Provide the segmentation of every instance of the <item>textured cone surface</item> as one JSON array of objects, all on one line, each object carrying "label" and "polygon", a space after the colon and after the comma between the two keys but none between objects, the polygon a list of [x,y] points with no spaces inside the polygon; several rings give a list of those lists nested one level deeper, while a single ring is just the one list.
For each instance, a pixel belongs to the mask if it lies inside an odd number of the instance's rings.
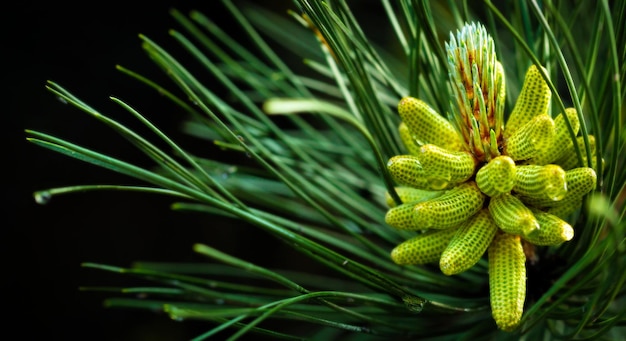
[{"label": "textured cone surface", "polygon": [[494,238],[488,250],[489,268],[490,303],[491,303],[492,315],[498,327],[502,330],[507,331],[511,331],[517,328],[522,316],[526,291],[526,273],[525,262],[526,258],[521,244],[520,237],[505,233],[498,233]]},{"label": "textured cone surface", "polygon": [[462,150],[462,143],[461,138],[449,121],[440,115],[424,102],[418,99],[411,97],[405,97],[399,102],[398,111],[403,121],[407,126],[414,137],[418,139],[416,142],[420,145],[425,144],[433,144],[450,150],[457,151]]},{"label": "textured cone surface", "polygon": [[416,204],[414,203],[404,203],[404,204],[396,206],[388,210],[385,216],[385,221],[388,225],[397,229],[404,230],[419,230],[423,228],[416,224],[413,218],[413,211]]},{"label": "textured cone surface", "polygon": [[461,226],[441,255],[440,263],[440,268],[443,273],[447,275],[452,275],[460,273],[470,268],[478,262],[485,252],[490,244],[498,228],[491,218],[487,209],[482,209],[466,223]]},{"label": "textured cone surface", "polygon": [[443,229],[459,225],[472,216],[481,209],[485,198],[474,182],[466,182],[450,190],[445,194],[440,197],[415,205],[413,214],[414,218],[414,223],[422,229]]},{"label": "textured cone surface", "polygon": [[539,224],[531,211],[524,204],[524,203],[514,196],[508,193],[507,193],[492,197],[488,207],[492,217],[500,229],[507,233],[518,235],[529,235],[539,229]]},{"label": "textured cone surface", "polygon": [[423,189],[431,189],[431,185],[426,176],[425,172],[421,163],[417,156],[411,155],[398,155],[390,158],[387,164],[388,170],[391,176],[398,184]]},{"label": "textured cone surface", "polygon": [[524,125],[506,140],[505,147],[505,154],[509,156],[514,160],[527,160],[539,155],[553,144],[555,135],[554,121],[547,115],[540,115],[535,117]]},{"label": "textured cone surface", "polygon": [[530,121],[533,117],[540,115],[547,114],[551,95],[550,89],[544,80],[536,66],[532,64],[526,73],[523,86],[518,98],[506,124],[504,133],[504,137],[507,138],[513,134],[525,124]]},{"label": "textured cone surface", "polygon": [[[555,133],[554,142],[544,149],[540,150],[538,154],[533,158],[532,162],[533,164],[542,165],[553,163],[558,159],[563,157],[569,148],[572,148],[572,140],[564,118],[562,114],[560,114],[554,119],[555,129]],[[575,135],[579,132],[580,124],[575,108],[566,108],[566,115],[570,122],[575,137]]]},{"label": "textured cone surface", "polygon": [[572,239],[574,235],[574,230],[570,225],[557,216],[533,208],[532,210],[540,226],[539,230],[531,236],[522,236],[522,238],[533,244],[541,246],[552,246],[561,244]]},{"label": "textured cone surface", "polygon": [[537,165],[528,165],[518,166],[516,170],[516,178],[513,190],[521,196],[524,197],[526,202],[531,201],[557,201],[563,199],[567,192],[566,172],[558,165],[551,164],[543,166]]},{"label": "textured cone surface", "polygon": [[596,172],[592,168],[586,167],[580,167],[566,171],[566,180],[568,184],[568,193],[565,197],[580,197],[587,194],[591,191],[596,188],[597,177]]},{"label": "textured cone surface", "polygon": [[[403,203],[417,203],[422,202],[441,196],[445,191],[436,191],[424,190],[416,188],[410,187],[402,186],[400,187],[395,187],[396,192]],[[388,207],[395,207],[396,203],[388,192],[386,192],[385,197]]]},{"label": "textured cone surface", "polygon": [[451,229],[432,231],[428,231],[412,238],[400,244],[393,249],[391,253],[391,258],[396,264],[405,265],[436,263],[449,242],[456,232],[456,229]]},{"label": "textured cone surface", "polygon": [[428,144],[420,147],[420,152],[418,156],[424,170],[431,183],[441,183],[438,187],[444,187],[451,183],[459,183],[467,180],[474,174],[475,162],[473,156],[467,152],[454,152],[437,146],[433,144]]},{"label": "textured cone surface", "polygon": [[[584,195],[586,195],[596,187],[597,177],[596,173],[592,168],[586,167],[580,167],[565,171],[565,180],[567,184],[567,191],[561,201],[555,201],[548,199],[540,200],[536,199],[528,202],[534,206],[539,207],[555,207],[580,201]],[[578,208],[577,206],[574,210]]]},{"label": "textured cone surface", "polygon": [[409,153],[416,156],[419,152],[419,148],[420,146],[416,143],[414,138],[411,132],[406,124],[403,122],[398,126],[398,131],[402,142]]},{"label": "textured cone surface", "polygon": [[482,192],[491,197],[503,193],[509,192],[513,187],[515,183],[516,166],[513,160],[507,156],[499,156],[489,161],[487,165],[483,166],[476,174],[476,181],[477,185]]}]

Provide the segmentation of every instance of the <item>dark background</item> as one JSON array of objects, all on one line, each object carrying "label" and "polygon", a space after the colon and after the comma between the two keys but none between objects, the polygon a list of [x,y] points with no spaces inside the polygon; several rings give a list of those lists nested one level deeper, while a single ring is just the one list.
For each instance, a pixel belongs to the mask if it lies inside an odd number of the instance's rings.
[{"label": "dark background", "polygon": [[[3,161],[4,187],[2,240],[3,323],[2,334],[16,333],[14,339],[97,340],[187,340],[209,329],[212,325],[190,321],[176,322],[165,316],[146,312],[105,309],[101,304],[108,294],[78,291],[80,286],[124,285],[129,283],[126,277],[80,267],[81,262],[95,262],[125,267],[136,261],[204,261],[192,252],[193,243],[205,243],[241,256],[255,252],[249,259],[280,257],[269,250],[258,247],[272,238],[240,223],[173,211],[168,208],[173,199],[125,192],[93,192],[54,197],[47,205],[37,205],[32,192],[52,187],[81,184],[141,184],[132,179],[27,143],[24,129],[38,130],[140,164],[146,161],[128,143],[101,123],[73,107],[61,103],[45,87],[47,79],[58,83],[95,108],[134,127],[138,125],[129,114],[109,100],[107,96],[116,96],[133,106],[175,137],[180,116],[153,92],[115,70],[116,64],[162,80],[166,80],[141,49],[138,34],[142,33],[165,47],[175,46],[167,32],[171,28],[181,29],[168,12],[173,6],[185,13],[196,8],[227,28],[231,19],[219,1],[206,1],[195,5],[175,0],[154,2],[141,6],[119,1],[67,4],[60,2],[26,2],[10,5],[2,9],[2,77],[3,99],[8,105],[2,110],[4,126],[2,137],[3,149],[8,154]],[[291,1],[272,1],[272,8],[283,13]]]}]

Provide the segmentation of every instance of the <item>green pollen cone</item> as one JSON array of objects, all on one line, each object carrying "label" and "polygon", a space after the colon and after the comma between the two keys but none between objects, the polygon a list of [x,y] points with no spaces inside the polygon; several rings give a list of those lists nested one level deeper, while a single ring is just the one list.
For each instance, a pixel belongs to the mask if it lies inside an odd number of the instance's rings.
[{"label": "green pollen cone", "polygon": [[473,156],[467,152],[453,152],[432,144],[428,144],[421,147],[418,157],[427,176],[431,182],[431,187],[439,187],[443,188],[447,187],[450,183],[454,184],[466,181],[473,175],[475,167],[475,162]]},{"label": "green pollen cone", "polygon": [[522,316],[526,292],[526,272],[525,263],[526,259],[519,236],[506,233],[497,233],[488,249],[489,271],[490,303],[492,311],[492,315],[497,325],[501,330],[508,331],[512,331],[518,327]]},{"label": "green pollen cone", "polygon": [[492,159],[476,173],[476,181],[477,185],[482,192],[488,196],[493,196],[511,191],[515,183],[516,166],[514,161],[509,156],[499,156]]},{"label": "green pollen cone", "polygon": [[518,129],[515,133],[505,140],[504,153],[509,156],[514,160],[525,160],[530,159],[540,154],[542,150],[549,148],[554,143],[555,131],[554,121],[547,115],[538,115]]},{"label": "green pollen cone", "polygon": [[575,197],[581,197],[596,188],[597,178],[596,172],[592,168],[586,167],[580,167],[566,171],[566,179],[568,186],[568,192],[566,198],[570,196]]},{"label": "green pollen cone", "polygon": [[460,227],[442,254],[439,263],[441,271],[446,275],[452,275],[460,273],[470,268],[476,264],[484,254],[491,242],[498,229],[495,223],[490,216],[488,210],[482,209],[468,221]]},{"label": "green pollen cone", "polygon": [[[537,207],[555,207],[565,205],[570,205],[575,202],[582,200],[582,197],[591,191],[596,188],[597,177],[596,173],[592,168],[586,167],[580,167],[565,171],[565,181],[567,185],[567,191],[561,201],[554,201],[547,198],[539,199],[525,199],[526,202]],[[576,210],[579,207],[573,207],[572,211]]]},{"label": "green pollen cone", "polygon": [[518,166],[516,170],[516,178],[513,190],[522,197],[525,202],[542,201],[558,201],[564,198],[567,192],[566,172],[559,165],[550,164],[545,166],[535,165],[528,165]]},{"label": "green pollen cone", "polygon": [[396,264],[405,265],[410,265],[434,263],[438,261],[441,254],[448,244],[456,232],[455,228],[433,231],[428,231],[411,238],[395,247],[391,252],[391,258]]},{"label": "green pollen cone", "polygon": [[460,136],[449,121],[440,115],[426,103],[416,98],[410,97],[405,97],[398,103],[398,111],[403,121],[407,126],[418,145],[429,144],[434,144],[440,147],[455,151],[460,151],[463,147],[462,141]]},{"label": "green pollen cone", "polygon": [[509,193],[505,193],[491,198],[489,205],[489,210],[491,213],[492,217],[500,229],[507,233],[518,235],[530,235],[540,228],[538,223],[532,212],[526,207],[522,201]]},{"label": "green pollen cone", "polygon": [[[391,176],[398,184],[422,189],[431,189],[432,185],[427,177],[422,165],[417,156],[411,155],[398,155],[390,158],[387,164],[387,168]],[[441,187],[436,189],[442,189]]]},{"label": "green pollen cone", "polygon": [[[563,115],[559,114],[554,120],[555,128],[555,133],[554,142],[544,149],[539,150],[537,155],[533,158],[531,163],[539,165],[543,165],[551,163],[556,163],[555,161],[564,156],[567,152],[569,148],[572,148],[572,140]],[[574,136],[579,132],[580,124],[575,108],[567,108],[565,112],[574,132]]]},{"label": "green pollen cone", "polygon": [[[404,204],[405,203],[417,203],[432,199],[440,196],[446,192],[442,191],[436,191],[424,190],[416,188],[404,186],[394,187],[396,192]],[[388,192],[386,192],[385,197],[388,207],[395,207],[396,203]]]},{"label": "green pollen cone", "polygon": [[397,229],[404,230],[419,230],[423,228],[416,224],[413,218],[413,211],[416,204],[408,202],[394,207],[388,210],[385,216],[385,221],[388,225]]},{"label": "green pollen cone", "polygon": [[414,205],[413,214],[414,224],[421,229],[443,229],[457,226],[465,221],[481,209],[485,198],[474,182],[466,182],[450,190],[445,194],[437,198]]},{"label": "green pollen cone", "polygon": [[504,137],[509,138],[523,126],[534,118],[535,116],[547,114],[551,97],[551,91],[539,71],[535,65],[531,65],[526,73],[523,86],[515,105],[507,120],[504,132]]},{"label": "green pollen cone", "polygon": [[552,246],[561,244],[572,239],[574,235],[574,230],[570,225],[555,215],[541,211],[537,209],[531,209],[540,226],[539,230],[531,236],[522,236],[523,239],[533,244],[541,246]]}]

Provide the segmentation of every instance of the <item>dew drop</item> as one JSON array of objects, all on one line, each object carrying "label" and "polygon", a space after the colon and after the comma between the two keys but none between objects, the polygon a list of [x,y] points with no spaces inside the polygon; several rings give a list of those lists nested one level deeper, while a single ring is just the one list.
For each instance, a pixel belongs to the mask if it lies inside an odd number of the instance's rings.
[{"label": "dew drop", "polygon": [[215,304],[219,305],[223,305],[225,302],[225,300],[223,299],[215,299]]},{"label": "dew drop", "polygon": [[[239,135],[237,135],[236,138],[240,141],[242,145],[245,144],[245,138],[243,136]],[[245,151],[247,152],[245,153],[247,158],[252,158],[252,156],[249,152]]]},{"label": "dew drop", "polygon": [[566,225],[563,228],[562,234],[562,238],[566,241],[568,241],[572,239],[574,235],[574,231],[572,227],[568,224],[564,224]]},{"label": "dew drop", "polygon": [[413,135],[413,140],[418,146],[422,146],[426,144],[425,142],[419,139],[414,136]]},{"label": "dew drop", "polygon": [[546,189],[546,193],[550,199],[554,201],[558,201],[562,200],[565,196],[567,192],[567,188],[565,184],[564,186],[548,186]]},{"label": "dew drop", "polygon": [[230,176],[231,175],[237,171],[237,167],[235,166],[229,166],[222,172],[220,176],[224,180],[228,179]]},{"label": "dew drop", "polygon": [[413,296],[406,296],[402,298],[402,299],[405,305],[409,311],[416,313],[420,313],[423,309],[425,302],[425,300],[419,297]]},{"label": "dew drop", "polygon": [[510,157],[506,156],[501,156],[493,159],[493,167],[495,168],[494,175],[494,187],[497,191],[501,193],[508,192],[514,187],[515,183],[516,170],[516,166],[514,162]]},{"label": "dew drop", "polygon": [[34,194],[34,198],[37,204],[43,205],[47,204],[51,200],[52,196],[49,191],[42,191],[38,192],[35,192]]},{"label": "dew drop", "polygon": [[284,74],[277,72],[273,72],[275,73],[272,73],[270,77],[271,77],[272,80],[277,81],[281,80],[285,78]]},{"label": "dew drop", "polygon": [[546,165],[544,168],[544,180],[546,184],[545,192],[551,200],[558,201],[564,198],[567,193],[566,173],[562,168],[556,165]]},{"label": "dew drop", "polygon": [[529,216],[520,217],[519,222],[522,232],[525,236],[531,236],[538,232],[540,230],[540,226],[536,219],[535,219],[533,215],[527,215]]},{"label": "dew drop", "polygon": [[68,104],[68,102],[65,98],[61,97],[57,97],[57,100],[63,104]]},{"label": "dew drop", "polygon": [[346,228],[351,231],[355,233],[359,233],[359,234],[364,233],[364,232],[357,224],[350,220],[346,222]]},{"label": "dew drop", "polygon": [[425,228],[431,228],[434,224],[432,214],[433,210],[431,205],[427,202],[425,202],[416,205],[413,210],[413,221],[415,225],[422,226]]},{"label": "dew drop", "polygon": [[447,188],[448,187],[451,176],[447,176],[449,177],[432,177],[428,178],[428,186],[429,186],[431,190],[442,190]]}]

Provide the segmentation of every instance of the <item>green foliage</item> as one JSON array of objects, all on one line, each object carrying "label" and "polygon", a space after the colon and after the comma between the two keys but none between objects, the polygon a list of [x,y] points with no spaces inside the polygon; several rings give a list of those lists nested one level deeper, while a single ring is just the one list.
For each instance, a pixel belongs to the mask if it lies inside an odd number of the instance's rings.
[{"label": "green foliage", "polygon": [[[145,35],[139,36],[147,56],[172,80],[169,84],[159,84],[120,65],[118,71],[149,87],[188,114],[184,132],[241,157],[225,159],[196,154],[180,145],[123,100],[110,98],[154,133],[143,137],[82,101],[56,82],[48,82],[50,92],[110,127],[153,160],[156,167],[146,169],[41,132],[27,130],[28,140],[40,146],[136,178],[139,186],[81,186],[46,189],[34,194],[42,204],[54,195],[91,190],[137,191],[172,196],[174,209],[229,216],[256,226],[326,267],[333,276],[260,267],[218,250],[220,246],[194,245],[194,251],[212,261],[202,264],[137,263],[128,268],[88,263],[83,266],[150,280],[155,286],[123,288],[84,288],[113,292],[107,306],[165,311],[174,319],[206,319],[213,328],[195,339],[201,341],[232,327],[232,340],[250,332],[281,339],[324,339],[455,338],[552,339],[613,339],[626,325],[625,293],[626,269],[626,250],[624,246],[626,177],[623,155],[625,142],[623,101],[626,87],[626,3],[603,1],[492,2],[384,0],[371,5],[386,15],[375,25],[387,27],[394,34],[383,41],[369,38],[373,27],[361,26],[358,14],[346,1],[294,1],[293,10],[281,16],[251,4],[223,0],[224,7],[244,33],[245,42],[228,34],[200,12],[171,13],[181,30],[170,30],[170,36],[191,59],[186,66]],[[521,328],[513,333],[498,332],[490,316],[485,259],[460,275],[446,276],[436,268],[397,266],[388,256],[392,248],[413,234],[391,228],[383,222],[387,206],[384,193],[389,190],[399,204],[385,161],[402,152],[396,106],[403,96],[419,97],[441,113],[450,112],[444,43],[449,34],[471,20],[483,22],[493,37],[507,79],[507,114],[517,97],[525,72],[530,64],[544,66],[552,95],[551,116],[555,117],[571,105],[577,109],[585,148],[577,148],[578,162],[591,164],[594,155],[598,166],[598,186],[584,208],[569,219],[575,230],[575,239],[557,248],[539,248],[528,275],[533,300],[527,300]],[[292,329],[270,330],[262,325],[268,318],[315,327],[300,335]],[[588,135],[595,135],[595,150],[591,150]],[[221,96],[217,88],[228,90],[229,96]],[[123,297],[140,293],[144,299]]]}]

